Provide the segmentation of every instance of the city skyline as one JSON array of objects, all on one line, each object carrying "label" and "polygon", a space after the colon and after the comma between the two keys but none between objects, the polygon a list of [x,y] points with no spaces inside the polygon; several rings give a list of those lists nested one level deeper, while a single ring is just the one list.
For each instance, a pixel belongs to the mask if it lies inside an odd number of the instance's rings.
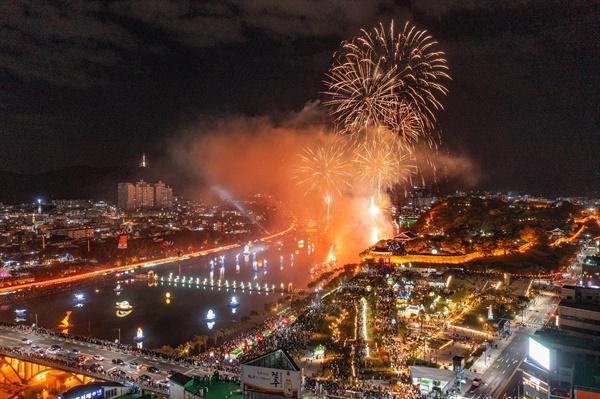
[{"label": "city skyline", "polygon": [[450,179],[461,189],[517,190],[535,195],[597,195],[600,165],[594,145],[598,136],[598,75],[593,73],[600,43],[595,25],[599,10],[593,4],[552,1],[541,4],[527,1],[508,4],[422,1],[396,2],[263,2],[250,4],[234,1],[190,5],[184,2],[159,3],[136,7],[123,3],[90,2],[61,8],[24,1],[2,3],[1,77],[2,125],[5,143],[0,171],[33,174],[75,165],[104,166],[139,166],[140,154],[145,153],[154,167],[190,175],[199,180],[211,170],[196,171],[196,154],[181,150],[198,140],[225,138],[233,125],[239,136],[227,138],[240,146],[261,145],[265,124],[274,134],[291,126],[302,134],[298,126],[328,126],[324,79],[340,43],[393,20],[401,27],[407,21],[431,35],[447,58],[452,80],[447,83],[449,94],[439,100],[445,109],[436,113],[441,139],[438,180]]}]

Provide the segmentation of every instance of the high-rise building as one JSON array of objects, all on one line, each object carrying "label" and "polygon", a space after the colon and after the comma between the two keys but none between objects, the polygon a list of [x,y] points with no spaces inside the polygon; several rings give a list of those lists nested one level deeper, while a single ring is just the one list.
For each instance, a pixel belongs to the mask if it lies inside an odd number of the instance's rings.
[{"label": "high-rise building", "polygon": [[600,397],[600,340],[596,337],[600,336],[600,289],[595,287],[563,285],[556,317],[556,325],[559,329],[548,329],[539,331],[529,338],[529,353],[522,364],[524,389],[522,398],[531,399],[570,399]]},{"label": "high-rise building", "polygon": [[125,210],[131,210],[135,209],[135,188],[133,184],[129,183],[118,183],[118,208]]},{"label": "high-rise building", "polygon": [[139,209],[166,208],[172,207],[174,202],[173,192],[172,188],[160,181],[154,184],[148,183],[141,180],[135,184],[129,183],[118,183],[118,207],[123,210],[129,211]]},{"label": "high-rise building", "polygon": [[160,181],[154,185],[155,191],[155,208],[170,208],[173,204],[173,195],[172,188],[166,185]]},{"label": "high-rise building", "polygon": [[135,184],[135,207],[139,209],[144,209],[153,208],[155,203],[154,200],[154,186],[141,180]]},{"label": "high-rise building", "polygon": [[562,299],[558,307],[557,324],[560,330],[566,331],[569,335],[573,335],[587,337],[596,337],[600,336],[600,288],[568,285],[562,285]]}]

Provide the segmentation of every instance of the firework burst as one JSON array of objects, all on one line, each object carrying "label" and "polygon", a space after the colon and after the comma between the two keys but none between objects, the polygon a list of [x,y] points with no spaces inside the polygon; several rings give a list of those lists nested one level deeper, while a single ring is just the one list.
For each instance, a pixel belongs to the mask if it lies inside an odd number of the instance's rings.
[{"label": "firework burst", "polygon": [[377,57],[376,62],[387,70],[395,70],[394,79],[399,80],[398,102],[410,104],[415,110],[427,127],[432,128],[435,121],[434,110],[444,109],[435,95],[447,95],[447,89],[440,81],[450,78],[443,52],[432,51],[437,42],[424,31],[420,31],[406,23],[403,31],[397,34],[394,31],[394,24],[392,20],[388,31],[381,25],[370,33],[363,30],[363,36],[356,39],[354,51],[365,56]]},{"label": "firework burst", "polygon": [[402,181],[408,181],[414,172],[415,166],[413,154],[405,149],[402,139],[390,131],[377,129],[379,131],[369,131],[355,148],[353,162],[357,172],[357,178],[361,181],[366,182],[368,187],[369,192],[377,191],[379,199],[383,191],[390,189],[396,184]]},{"label": "firework burst", "polygon": [[[381,25],[372,32],[362,31],[362,35],[349,42],[345,42],[337,54],[332,67],[326,77],[327,94],[331,97],[326,103],[341,130],[352,133],[359,129],[371,126],[381,126],[405,136],[405,143],[414,143],[435,126],[434,111],[443,108],[436,96],[448,93],[441,81],[449,78],[443,53],[431,51],[436,43],[425,31],[418,31],[407,23],[401,33],[395,34],[393,21],[388,31]],[[428,136],[425,141],[433,145],[435,140]]]},{"label": "firework burst", "polygon": [[316,147],[316,149],[309,148],[305,148],[303,153],[299,155],[301,163],[295,170],[295,174],[294,178],[298,180],[297,185],[304,189],[305,195],[313,194],[326,196],[328,202],[330,200],[329,196],[335,193],[342,195],[344,188],[350,187],[350,180],[351,174],[349,170],[350,164],[348,160],[348,140],[344,137],[336,134],[328,136],[323,144]]},{"label": "firework burst", "polygon": [[329,80],[329,91],[327,92],[332,98],[326,103],[334,107],[332,113],[336,118],[339,126],[343,131],[353,133],[359,132],[364,127],[385,125],[394,119],[394,111],[397,106],[397,97],[395,93],[399,88],[393,76],[395,70],[386,70],[369,58],[363,58],[356,54],[345,54],[344,58],[334,65],[328,74]]}]

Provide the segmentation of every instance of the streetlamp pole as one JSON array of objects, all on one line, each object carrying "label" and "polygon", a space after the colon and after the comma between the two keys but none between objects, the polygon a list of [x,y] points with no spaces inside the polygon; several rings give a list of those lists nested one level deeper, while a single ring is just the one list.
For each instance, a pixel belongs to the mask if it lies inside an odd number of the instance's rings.
[{"label": "streetlamp pole", "polygon": [[38,326],[38,315],[36,312],[35,317],[35,321],[36,319],[35,325],[37,329]]},{"label": "streetlamp pole", "polygon": [[119,328],[115,328],[118,332],[118,342],[120,345],[121,337],[121,329]]}]

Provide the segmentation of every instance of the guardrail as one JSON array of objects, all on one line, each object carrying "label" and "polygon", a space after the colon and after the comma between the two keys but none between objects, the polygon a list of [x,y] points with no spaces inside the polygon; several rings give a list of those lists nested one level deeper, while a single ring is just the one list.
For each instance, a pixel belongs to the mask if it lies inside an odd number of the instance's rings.
[{"label": "guardrail", "polygon": [[83,365],[79,366],[74,362],[52,358],[41,354],[24,352],[24,350],[5,347],[0,347],[0,355],[2,355],[32,363],[46,366],[65,371],[72,372],[76,374],[83,374],[101,380],[119,382],[126,386],[137,386],[142,389],[158,393],[164,395],[169,395],[169,389],[163,389],[157,386],[143,382],[135,381],[117,376],[108,372],[98,372],[87,366]]}]

